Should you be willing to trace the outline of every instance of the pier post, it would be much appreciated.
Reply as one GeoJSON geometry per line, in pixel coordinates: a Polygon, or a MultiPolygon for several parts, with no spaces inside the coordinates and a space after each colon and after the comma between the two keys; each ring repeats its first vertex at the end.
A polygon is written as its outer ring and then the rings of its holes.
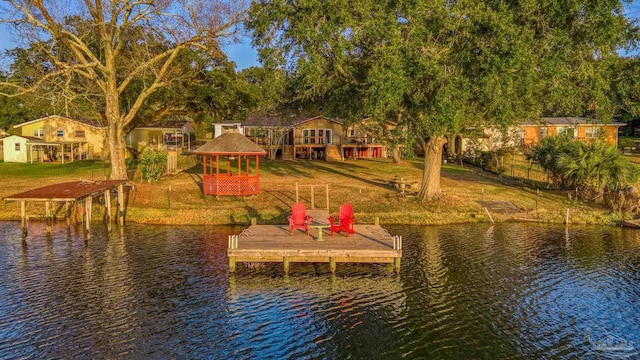
{"type": "Polygon", "coordinates": [[[329,259],[330,263],[330,269],[331,273],[335,273],[336,271],[336,261],[334,257],[330,257],[329,259]]]}
{"type": "Polygon", "coordinates": [[[285,256],[284,258],[283,256],[283,269],[285,274],[288,274],[289,272],[290,266],[289,257],[285,256]]]}
{"type": "Polygon", "coordinates": [[[311,185],[311,209],[315,209],[314,194],[314,185],[311,185]]]}
{"type": "Polygon", "coordinates": [[[26,209],[26,204],[25,200],[20,202],[21,212],[21,231],[23,240],[26,238],[27,234],[27,228],[26,209]]]}
{"type": "Polygon", "coordinates": [[[395,258],[394,259],[394,268],[397,274],[398,273],[399,275],[400,271],[400,268],[401,258],[397,257],[395,258]]]}
{"type": "Polygon", "coordinates": [[[51,208],[51,203],[50,201],[46,201],[45,204],[45,211],[46,221],[45,219],[46,225],[46,232],[47,234],[51,234],[52,225],[51,208]]]}
{"type": "Polygon", "coordinates": [[[120,184],[117,189],[118,193],[118,218],[119,226],[124,226],[125,207],[124,202],[124,185],[120,184]]]}
{"type": "Polygon", "coordinates": [[[326,184],[326,198],[327,210],[330,211],[329,202],[329,186],[330,185],[326,184]]]}
{"type": "Polygon", "coordinates": [[[87,238],[90,239],[91,235],[91,231],[90,225],[91,221],[92,209],[92,198],[93,197],[89,196],[85,199],[85,216],[86,228],[87,238]]]}
{"type": "Polygon", "coordinates": [[[236,257],[232,256],[230,256],[229,259],[229,271],[233,273],[236,271],[236,257]]]}
{"type": "Polygon", "coordinates": [[[71,221],[72,207],[73,206],[71,202],[67,201],[66,203],[65,201],[65,217],[66,215],[67,228],[69,229],[71,225],[71,221]]]}
{"type": "Polygon", "coordinates": [[[105,213],[105,220],[107,224],[107,230],[111,232],[111,200],[110,191],[108,188],[104,193],[105,213]]]}
{"type": "Polygon", "coordinates": [[[253,217],[251,219],[251,225],[253,226],[257,225],[257,219],[253,217]]]}

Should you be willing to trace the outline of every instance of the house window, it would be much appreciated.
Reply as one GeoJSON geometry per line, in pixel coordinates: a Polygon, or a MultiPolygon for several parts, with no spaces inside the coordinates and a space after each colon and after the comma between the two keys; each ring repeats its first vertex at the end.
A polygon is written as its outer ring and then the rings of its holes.
{"type": "Polygon", "coordinates": [[[75,133],[75,137],[78,138],[85,138],[85,130],[76,130],[75,133]]]}
{"type": "Polygon", "coordinates": [[[546,137],[548,133],[548,128],[546,127],[540,127],[539,132],[539,136],[542,138],[546,137]]]}
{"type": "Polygon", "coordinates": [[[599,134],[599,128],[597,127],[586,127],[585,130],[585,137],[588,138],[597,138],[599,134]]]}
{"type": "Polygon", "coordinates": [[[20,151],[20,143],[15,143],[15,151],[20,151]]]}
{"type": "Polygon", "coordinates": [[[44,136],[44,132],[43,129],[39,128],[41,129],[34,129],[33,132],[33,136],[36,137],[42,137],[44,136]]]}
{"type": "Polygon", "coordinates": [[[303,144],[332,144],[332,129],[304,129],[303,132],[303,144]]]}
{"type": "Polygon", "coordinates": [[[239,133],[239,131],[238,127],[234,126],[223,126],[222,128],[222,132],[223,134],[230,133],[239,133]]]}
{"type": "Polygon", "coordinates": [[[354,137],[356,136],[356,132],[355,128],[352,127],[350,130],[349,135],[350,137],[354,137]]]}
{"type": "Polygon", "coordinates": [[[56,136],[59,137],[64,137],[64,130],[57,130],[56,132],[56,136]]]}
{"type": "Polygon", "coordinates": [[[572,138],[574,138],[576,136],[576,132],[574,128],[572,127],[558,127],[558,131],[557,129],[558,135],[559,135],[567,133],[572,138]]]}

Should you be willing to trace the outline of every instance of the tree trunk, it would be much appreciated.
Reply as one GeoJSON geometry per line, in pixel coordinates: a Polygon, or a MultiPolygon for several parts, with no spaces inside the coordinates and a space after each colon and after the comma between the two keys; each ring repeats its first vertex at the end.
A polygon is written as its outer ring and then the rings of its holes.
{"type": "Polygon", "coordinates": [[[128,179],[125,158],[126,148],[124,128],[120,114],[119,105],[119,95],[115,76],[106,82],[105,97],[106,106],[107,132],[109,146],[111,167],[111,172],[110,179],[115,180],[128,179]]]}
{"type": "Polygon", "coordinates": [[[458,157],[458,153],[460,149],[457,148],[456,139],[457,134],[453,133],[448,136],[449,153],[449,157],[452,158],[456,158],[458,157]]]}
{"type": "Polygon", "coordinates": [[[109,143],[111,166],[111,172],[110,179],[114,180],[119,179],[128,179],[125,157],[126,151],[126,146],[123,128],[120,126],[110,124],[109,129],[110,136],[109,143]]]}
{"type": "Polygon", "coordinates": [[[420,200],[430,201],[439,198],[441,195],[440,181],[442,161],[443,146],[447,141],[444,136],[432,136],[425,142],[423,142],[424,158],[424,165],[421,188],[419,194],[420,200]]]}
{"type": "Polygon", "coordinates": [[[392,159],[393,163],[397,164],[401,163],[402,159],[400,148],[400,146],[396,145],[392,150],[392,159]]]}

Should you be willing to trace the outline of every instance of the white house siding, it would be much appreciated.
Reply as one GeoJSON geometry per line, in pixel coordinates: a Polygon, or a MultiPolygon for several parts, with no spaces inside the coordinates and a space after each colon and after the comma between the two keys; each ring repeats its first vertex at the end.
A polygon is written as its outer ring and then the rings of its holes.
{"type": "Polygon", "coordinates": [[[5,162],[15,162],[26,163],[28,160],[28,150],[27,145],[28,139],[19,136],[14,135],[3,138],[3,153],[5,162]],[[15,150],[17,146],[20,150],[15,150]]]}

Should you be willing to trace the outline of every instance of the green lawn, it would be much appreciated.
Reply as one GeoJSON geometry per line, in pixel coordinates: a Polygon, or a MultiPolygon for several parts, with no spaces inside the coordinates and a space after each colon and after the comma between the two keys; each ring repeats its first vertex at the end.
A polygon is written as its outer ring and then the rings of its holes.
{"type": "Polygon", "coordinates": [[[104,179],[110,172],[108,165],[101,161],[93,160],[84,160],[62,164],[58,163],[0,163],[0,180],[16,178],[20,179],[29,178],[34,179],[67,176],[82,176],[91,180],[91,177],[104,179]]]}

